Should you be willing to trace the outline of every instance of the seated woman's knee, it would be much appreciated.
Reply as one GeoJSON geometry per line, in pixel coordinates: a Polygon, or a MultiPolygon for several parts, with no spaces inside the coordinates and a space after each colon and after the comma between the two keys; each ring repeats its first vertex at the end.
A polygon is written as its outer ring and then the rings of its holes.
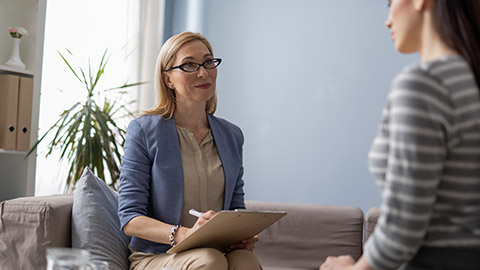
{"type": "Polygon", "coordinates": [[[202,263],[202,268],[206,269],[219,270],[228,269],[228,262],[224,255],[224,254],[217,250],[212,248],[203,248],[198,252],[199,259],[202,263]]]}
{"type": "Polygon", "coordinates": [[[228,265],[228,269],[231,270],[258,270],[262,269],[259,262],[257,258],[254,254],[253,252],[246,250],[236,250],[227,254],[228,265]]]}

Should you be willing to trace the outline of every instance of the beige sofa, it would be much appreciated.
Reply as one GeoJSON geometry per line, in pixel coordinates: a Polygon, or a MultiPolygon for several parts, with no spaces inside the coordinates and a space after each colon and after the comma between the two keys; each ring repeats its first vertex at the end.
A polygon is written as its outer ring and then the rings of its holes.
{"type": "MultiPolygon", "coordinates": [[[[365,228],[368,235],[373,229],[379,211],[366,214],[369,220],[365,223],[363,213],[359,208],[353,207],[292,203],[282,203],[255,201],[247,201],[247,209],[259,209],[286,210],[288,215],[260,234],[260,238],[255,251],[264,269],[318,269],[320,265],[328,255],[336,255],[349,254],[357,259],[362,253],[364,224],[370,227],[365,228]]],[[[71,247],[71,227],[72,207],[74,200],[74,195],[55,195],[51,196],[27,197],[0,202],[0,269],[46,269],[45,248],[54,246],[65,247],[71,247]]]]}

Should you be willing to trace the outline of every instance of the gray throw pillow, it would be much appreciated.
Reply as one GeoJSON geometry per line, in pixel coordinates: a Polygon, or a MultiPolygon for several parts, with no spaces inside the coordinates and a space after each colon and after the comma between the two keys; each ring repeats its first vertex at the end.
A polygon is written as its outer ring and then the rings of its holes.
{"type": "Polygon", "coordinates": [[[109,270],[129,270],[129,263],[128,259],[129,253],[128,245],[131,240],[120,229],[120,223],[117,215],[118,203],[118,194],[97,177],[93,173],[90,168],[86,167],[80,180],[77,182],[74,194],[74,199],[72,211],[72,247],[84,249],[90,251],[93,261],[105,261],[109,263],[109,270]]]}

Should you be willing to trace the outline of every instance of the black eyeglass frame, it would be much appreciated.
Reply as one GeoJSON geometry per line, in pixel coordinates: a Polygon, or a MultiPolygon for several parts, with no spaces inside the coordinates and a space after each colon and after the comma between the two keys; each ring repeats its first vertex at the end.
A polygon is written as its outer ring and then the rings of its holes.
{"type": "Polygon", "coordinates": [[[222,59],[220,58],[215,58],[207,60],[201,64],[193,62],[184,63],[184,64],[169,68],[169,69],[164,72],[167,72],[177,68],[185,72],[189,72],[190,73],[198,71],[201,68],[199,67],[203,67],[206,69],[214,69],[219,66],[222,61],[222,59]],[[187,65],[191,65],[193,64],[198,65],[198,66],[195,70],[191,71],[183,69],[185,68],[183,67],[187,65]],[[211,68],[205,66],[206,63],[210,61],[213,61],[215,64],[215,66],[211,68]]]}

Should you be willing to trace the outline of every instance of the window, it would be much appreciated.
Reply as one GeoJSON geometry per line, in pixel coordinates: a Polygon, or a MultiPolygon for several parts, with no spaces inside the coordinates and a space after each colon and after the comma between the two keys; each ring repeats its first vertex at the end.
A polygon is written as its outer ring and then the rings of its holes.
{"type": "MultiPolygon", "coordinates": [[[[47,9],[45,32],[39,123],[39,136],[43,135],[48,128],[52,125],[64,109],[68,108],[77,101],[84,100],[87,92],[77,80],[57,52],[58,51],[65,55],[69,49],[73,54],[72,60],[75,66],[87,67],[89,58],[93,65],[98,63],[105,49],[108,49],[111,56],[99,89],[103,89],[120,85],[127,81],[131,83],[138,81],[139,13],[139,0],[92,0],[76,1],[48,0],[47,9]]],[[[36,179],[36,195],[43,195],[63,193],[68,167],[66,163],[58,164],[59,153],[55,153],[46,158],[45,157],[49,140],[46,140],[39,145],[37,152],[36,179]]],[[[136,100],[137,94],[134,88],[128,88],[132,99],[136,100]]]]}

